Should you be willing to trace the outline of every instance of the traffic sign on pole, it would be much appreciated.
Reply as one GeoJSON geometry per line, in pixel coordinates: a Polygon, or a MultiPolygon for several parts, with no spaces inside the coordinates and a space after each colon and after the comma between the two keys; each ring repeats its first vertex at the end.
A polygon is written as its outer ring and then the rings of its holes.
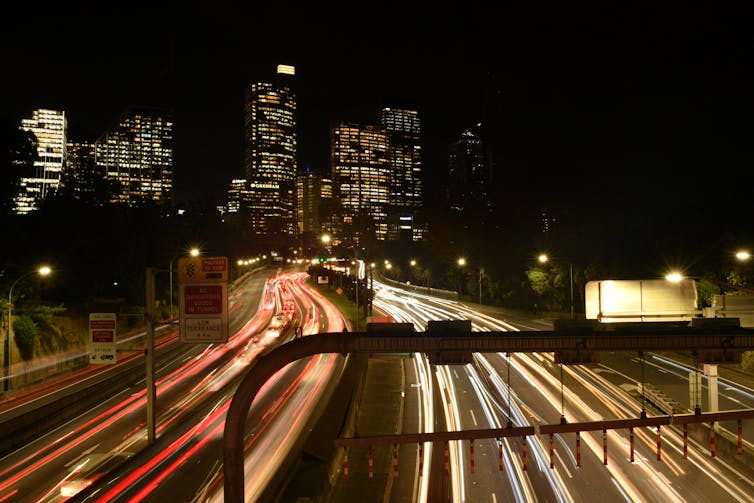
{"type": "Polygon", "coordinates": [[[227,285],[223,283],[192,283],[190,284],[180,285],[179,295],[180,303],[180,323],[179,327],[181,341],[191,343],[223,343],[228,341],[228,300],[227,285]]]}
{"type": "Polygon", "coordinates": [[[227,283],[228,279],[228,257],[182,257],[178,259],[178,277],[179,283],[199,283],[222,282],[227,283]]]}
{"type": "Polygon", "coordinates": [[[117,362],[116,329],[116,313],[90,313],[89,318],[90,346],[90,363],[95,364],[113,364],[117,362]]]}
{"type": "Polygon", "coordinates": [[[181,341],[191,343],[223,343],[228,341],[228,257],[188,257],[178,259],[179,301],[179,329],[181,341]]]}

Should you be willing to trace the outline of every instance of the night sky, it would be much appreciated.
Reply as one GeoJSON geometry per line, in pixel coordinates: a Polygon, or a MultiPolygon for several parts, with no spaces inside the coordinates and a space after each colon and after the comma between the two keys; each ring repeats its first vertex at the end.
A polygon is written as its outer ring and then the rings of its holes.
{"type": "Polygon", "coordinates": [[[164,105],[174,109],[176,199],[182,201],[218,197],[232,178],[243,176],[243,90],[251,80],[269,80],[279,62],[296,65],[300,118],[300,165],[315,170],[328,169],[329,122],[378,111],[382,107],[409,107],[420,111],[424,140],[424,166],[430,189],[446,166],[446,147],[464,128],[481,122],[496,161],[497,196],[515,205],[534,201],[573,221],[593,219],[602,231],[639,232],[648,229],[672,228],[688,233],[727,229],[726,240],[752,239],[752,130],[754,77],[751,26],[745,13],[707,4],[702,8],[678,7],[592,6],[578,10],[571,4],[486,9],[473,2],[409,7],[406,3],[343,4],[329,12],[280,3],[273,8],[217,8],[217,12],[167,12],[144,6],[136,12],[98,9],[19,14],[2,34],[8,120],[17,123],[35,108],[48,107],[67,111],[70,140],[95,140],[128,105],[164,105]]]}

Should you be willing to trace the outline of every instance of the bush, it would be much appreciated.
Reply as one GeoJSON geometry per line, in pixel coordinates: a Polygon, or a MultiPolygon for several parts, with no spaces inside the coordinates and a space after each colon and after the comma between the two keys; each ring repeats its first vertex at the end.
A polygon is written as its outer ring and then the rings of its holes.
{"type": "Polygon", "coordinates": [[[27,315],[22,315],[17,317],[13,325],[15,343],[19,350],[22,359],[27,361],[32,359],[34,354],[34,349],[38,332],[38,328],[35,322],[27,315]]]}

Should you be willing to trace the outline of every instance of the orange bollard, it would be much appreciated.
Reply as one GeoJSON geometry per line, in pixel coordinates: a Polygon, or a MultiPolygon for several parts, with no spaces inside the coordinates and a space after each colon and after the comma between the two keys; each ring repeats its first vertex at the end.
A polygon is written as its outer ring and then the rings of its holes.
{"type": "Polygon", "coordinates": [[[398,455],[397,444],[393,444],[393,466],[394,476],[397,477],[398,475],[398,455]]]}
{"type": "Polygon", "coordinates": [[[502,443],[501,439],[498,438],[497,440],[499,448],[499,471],[503,471],[503,452],[502,443]]]}
{"type": "Polygon", "coordinates": [[[660,427],[658,424],[657,429],[657,441],[656,439],[657,447],[657,460],[660,461],[662,457],[661,454],[661,438],[660,427]]]}
{"type": "Polygon", "coordinates": [[[603,465],[607,465],[608,464],[607,451],[607,438],[606,429],[603,429],[603,465]]]}
{"type": "Polygon", "coordinates": [[[550,464],[550,468],[553,469],[554,467],[554,450],[553,435],[551,432],[549,435],[549,444],[550,464]]]}
{"type": "Polygon", "coordinates": [[[369,446],[368,451],[368,470],[369,478],[372,479],[373,477],[373,455],[372,448],[373,447],[369,446]]]}
{"type": "Polygon", "coordinates": [[[716,457],[715,436],[714,423],[715,422],[711,423],[710,436],[710,441],[711,457],[716,457]]]}
{"type": "Polygon", "coordinates": [[[348,479],[348,450],[344,448],[343,465],[343,473],[344,479],[348,479]]]}
{"type": "Polygon", "coordinates": [[[419,466],[419,476],[421,476],[423,472],[423,446],[420,442],[418,445],[419,466]]]}
{"type": "Polygon", "coordinates": [[[580,432],[576,431],[576,455],[577,467],[580,467],[581,448],[580,447],[580,432]]]}
{"type": "Polygon", "coordinates": [[[737,449],[737,453],[738,455],[742,455],[742,421],[739,417],[738,422],[738,428],[737,449]]]}
{"type": "Polygon", "coordinates": [[[470,442],[470,469],[471,473],[475,473],[475,467],[474,448],[474,444],[472,439],[470,442]]]}
{"type": "Polygon", "coordinates": [[[526,437],[523,437],[522,454],[522,468],[525,472],[527,469],[527,446],[526,437]]]}

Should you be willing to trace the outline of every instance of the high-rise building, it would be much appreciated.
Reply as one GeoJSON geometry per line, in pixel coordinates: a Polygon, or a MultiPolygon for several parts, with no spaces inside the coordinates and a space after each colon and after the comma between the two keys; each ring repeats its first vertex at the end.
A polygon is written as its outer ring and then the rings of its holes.
{"type": "Polygon", "coordinates": [[[297,106],[293,83],[295,68],[287,65],[278,65],[276,76],[272,82],[256,82],[249,85],[246,92],[245,103],[245,176],[251,190],[260,197],[251,209],[251,224],[255,233],[260,235],[281,234],[295,236],[297,232],[296,197],[295,189],[297,162],[297,127],[296,116],[297,106]]]}
{"type": "Polygon", "coordinates": [[[362,233],[374,233],[375,239],[384,240],[387,235],[391,180],[390,154],[388,133],[384,126],[342,123],[335,126],[331,132],[331,159],[334,196],[341,217],[342,229],[332,229],[338,240],[359,243],[362,233]]]}
{"type": "Polygon", "coordinates": [[[492,162],[478,131],[467,127],[461,134],[460,138],[451,144],[449,148],[449,164],[447,194],[451,208],[458,211],[466,209],[481,209],[490,210],[492,205],[490,197],[492,162]]]}
{"type": "Polygon", "coordinates": [[[60,185],[59,192],[74,199],[85,202],[94,206],[100,206],[109,201],[112,193],[112,184],[105,180],[104,172],[96,165],[95,144],[90,142],[67,142],[67,153],[65,166],[60,185]]]}
{"type": "Polygon", "coordinates": [[[297,177],[297,215],[299,234],[307,233],[318,235],[324,231],[328,217],[332,212],[332,206],[333,190],[332,181],[308,169],[297,177]]]}
{"type": "Polygon", "coordinates": [[[39,109],[32,112],[32,117],[21,120],[21,129],[32,132],[36,139],[36,146],[38,157],[33,164],[34,171],[33,176],[21,178],[19,194],[14,198],[15,213],[26,214],[36,209],[41,201],[55,193],[59,185],[66,158],[66,137],[67,123],[64,111],[44,109],[39,109]]]}
{"type": "Polygon", "coordinates": [[[113,195],[111,201],[132,206],[138,206],[150,203],[167,206],[172,205],[173,197],[173,125],[172,114],[166,110],[154,108],[134,108],[124,113],[115,127],[105,132],[95,143],[96,164],[103,169],[107,179],[117,182],[117,193],[113,195]]]}
{"type": "Polygon", "coordinates": [[[421,147],[420,143],[421,133],[420,119],[417,111],[403,109],[383,108],[380,123],[387,129],[389,140],[391,173],[390,178],[390,206],[388,240],[406,239],[416,241],[421,240],[425,234],[424,227],[417,219],[423,205],[421,147]]]}
{"type": "Polygon", "coordinates": [[[422,207],[422,171],[420,138],[421,132],[419,116],[417,111],[386,108],[382,110],[381,123],[387,130],[389,137],[391,174],[390,206],[397,211],[412,211],[422,207]]]}

